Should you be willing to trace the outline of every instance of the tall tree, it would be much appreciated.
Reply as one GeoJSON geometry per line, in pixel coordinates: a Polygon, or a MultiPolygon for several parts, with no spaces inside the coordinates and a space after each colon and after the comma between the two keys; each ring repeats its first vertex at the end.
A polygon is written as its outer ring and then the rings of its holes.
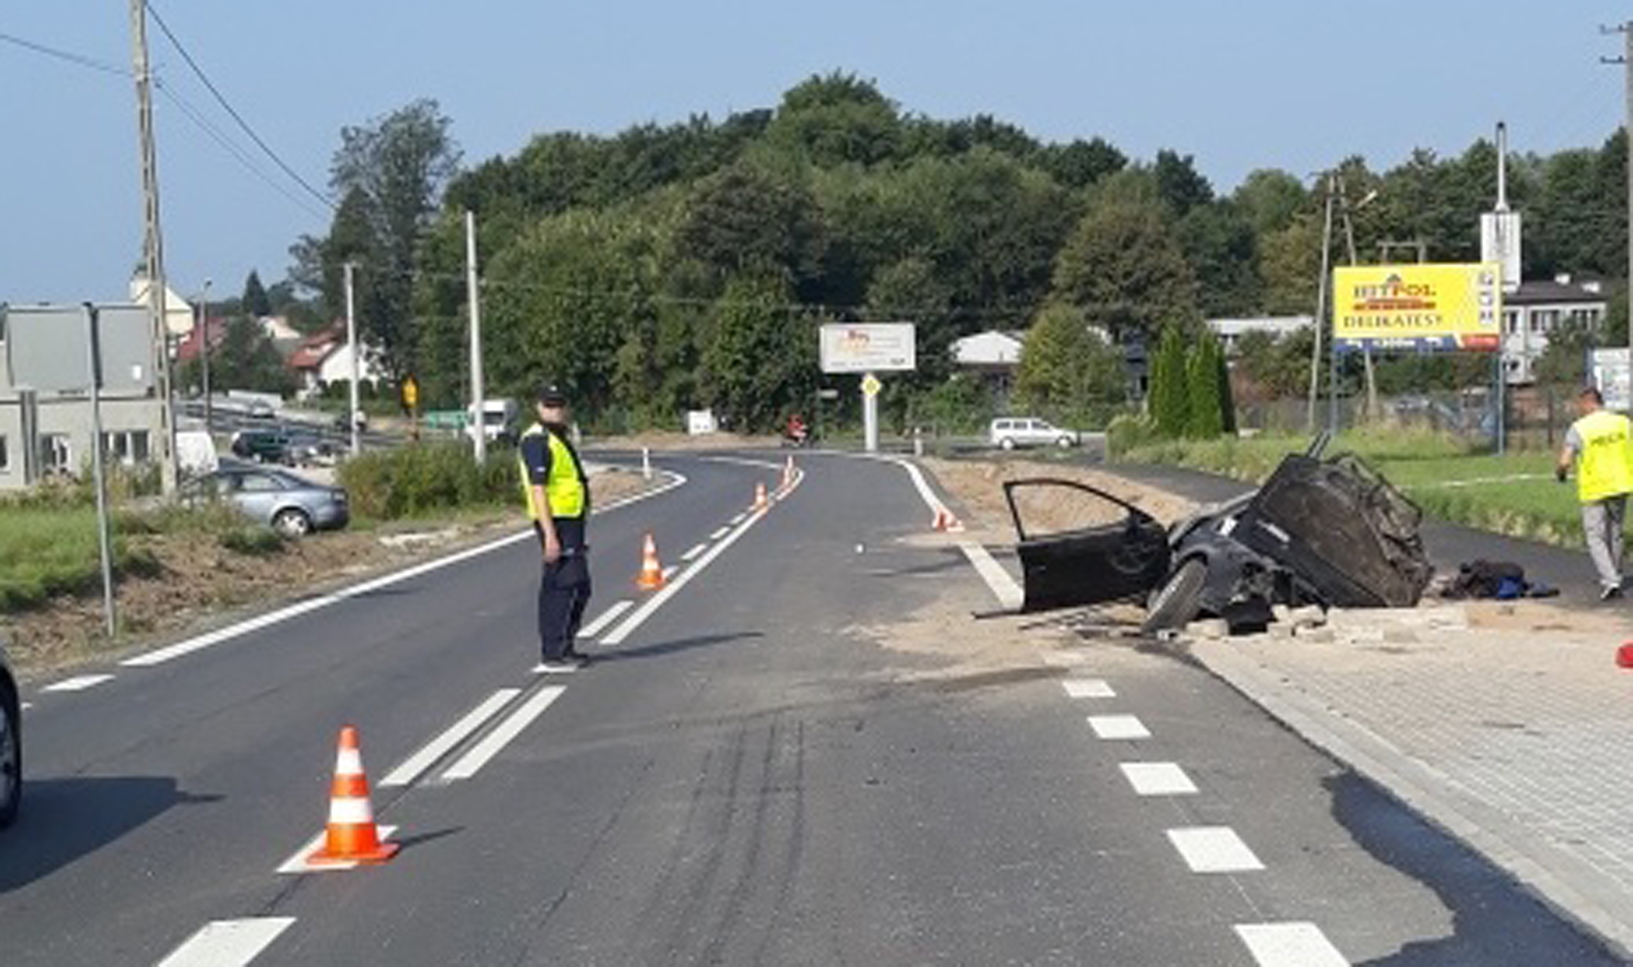
{"type": "Polygon", "coordinates": [[[1151,415],[1160,434],[1175,439],[1189,434],[1191,416],[1191,399],[1188,382],[1186,341],[1177,328],[1170,328],[1164,333],[1152,368],[1151,387],[1151,415]]]}
{"type": "Polygon", "coordinates": [[[770,143],[820,166],[853,163],[869,165],[891,159],[897,154],[904,132],[896,105],[880,92],[875,82],[837,71],[825,76],[814,76],[788,91],[766,134],[770,143]]]}
{"type": "Polygon", "coordinates": [[[1028,332],[1016,376],[1016,394],[1027,409],[1064,422],[1080,425],[1103,425],[1124,401],[1125,387],[1120,354],[1099,334],[1092,331],[1083,311],[1068,305],[1054,304],[1044,308],[1028,332]]]}
{"type": "Polygon", "coordinates": [[[242,309],[253,318],[257,319],[271,315],[273,311],[271,301],[257,271],[251,270],[246,280],[242,300],[242,309]]]}
{"type": "Polygon", "coordinates": [[[1053,297],[1086,310],[1089,319],[1120,342],[1128,335],[1144,336],[1150,343],[1166,326],[1193,324],[1199,317],[1195,276],[1165,218],[1161,204],[1127,199],[1099,203],[1085,215],[1060,251],[1054,270],[1053,297]]]}
{"type": "Polygon", "coordinates": [[[790,293],[786,283],[774,276],[744,276],[731,279],[713,310],[703,357],[705,381],[710,402],[740,431],[767,431],[778,425],[787,413],[807,407],[817,377],[815,325],[788,305],[790,293]]]}

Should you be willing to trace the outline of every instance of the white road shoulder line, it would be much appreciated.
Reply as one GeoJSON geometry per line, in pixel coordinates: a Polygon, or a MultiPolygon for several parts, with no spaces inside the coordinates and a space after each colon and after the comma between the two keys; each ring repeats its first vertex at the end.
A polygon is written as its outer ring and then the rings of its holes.
{"type": "Polygon", "coordinates": [[[708,544],[698,544],[681,556],[681,562],[689,562],[707,550],[708,544]]]}
{"type": "MultiPolygon", "coordinates": [[[[123,660],[120,664],[127,667],[151,667],[329,606],[374,591],[468,560],[534,537],[532,529],[353,586],[337,592],[294,604],[185,641],[123,660]]],[[[622,499],[595,511],[599,514],[658,496],[685,484],[688,478],[670,471],[663,471],[673,479],[664,486],[622,499]]]]}
{"type": "Polygon", "coordinates": [[[593,639],[635,604],[632,600],[625,599],[617,602],[608,608],[594,620],[580,630],[578,637],[584,639],[593,639]]]}
{"type": "MultiPolygon", "coordinates": [[[[616,629],[601,640],[603,646],[618,645],[625,640],[669,600],[767,515],[763,512],[750,515],[742,515],[745,519],[735,530],[722,540],[718,542],[677,580],[670,583],[648,600],[616,629]]],[[[803,482],[803,471],[796,471],[793,487],[797,487],[803,482]]]]}
{"type": "Polygon", "coordinates": [[[289,916],[214,921],[203,927],[161,962],[157,967],[242,967],[250,962],[296,921],[289,916]]]}
{"type": "MultiPolygon", "coordinates": [[[[356,868],[357,863],[340,863],[315,866],[309,864],[306,859],[325,842],[326,832],[320,832],[306,843],[277,868],[276,873],[288,875],[350,870],[356,868]]],[[[383,841],[388,839],[399,827],[392,825],[377,824],[378,837],[383,841]]]]}
{"type": "Polygon", "coordinates": [[[42,688],[42,692],[76,692],[83,691],[112,680],[116,677],[108,673],[73,677],[42,688]]]}
{"type": "Polygon", "coordinates": [[[495,715],[521,693],[520,689],[509,688],[499,690],[383,778],[379,784],[383,787],[407,786],[495,715]]]}
{"type": "Polygon", "coordinates": [[[1248,948],[1259,967],[1350,967],[1350,962],[1336,949],[1315,924],[1306,922],[1286,922],[1236,925],[1233,929],[1248,948]]]}
{"type": "Polygon", "coordinates": [[[1192,795],[1197,793],[1198,789],[1181,767],[1174,763],[1156,762],[1120,763],[1120,768],[1138,796],[1192,795]]]}
{"type": "Polygon", "coordinates": [[[1098,738],[1105,740],[1136,739],[1150,738],[1151,734],[1136,715],[1097,715],[1088,717],[1088,723],[1098,738]]]}
{"type": "Polygon", "coordinates": [[[1096,679],[1080,679],[1068,678],[1061,681],[1067,696],[1074,699],[1093,698],[1116,698],[1116,693],[1109,684],[1102,680],[1096,679]]]}
{"type": "Polygon", "coordinates": [[[483,740],[440,775],[441,782],[452,782],[472,777],[522,732],[565,692],[564,686],[549,686],[542,689],[489,733],[483,740]]]}
{"type": "Polygon", "coordinates": [[[712,541],[716,541],[725,536],[731,530],[730,526],[724,526],[713,532],[712,532],[709,539],[712,541]]]}
{"type": "Polygon", "coordinates": [[[1167,830],[1167,835],[1193,873],[1231,873],[1263,870],[1264,866],[1252,851],[1230,827],[1187,827],[1167,830]]]}

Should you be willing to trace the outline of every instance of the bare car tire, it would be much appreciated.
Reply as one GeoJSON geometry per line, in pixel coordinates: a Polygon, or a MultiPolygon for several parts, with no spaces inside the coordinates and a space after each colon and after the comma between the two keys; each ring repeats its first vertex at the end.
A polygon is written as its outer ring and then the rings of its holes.
{"type": "Polygon", "coordinates": [[[1071,438],[1062,436],[1057,440],[1057,444],[1060,448],[1065,449],[1072,447],[1072,442],[1071,438]]]}
{"type": "Polygon", "coordinates": [[[310,533],[312,529],[311,519],[306,513],[300,510],[291,508],[283,510],[275,515],[272,522],[273,528],[280,534],[288,538],[295,538],[302,537],[310,533]]]}
{"type": "Polygon", "coordinates": [[[1183,629],[1197,615],[1207,570],[1206,561],[1193,557],[1182,564],[1152,601],[1141,631],[1149,635],[1159,632],[1183,629]]]}
{"type": "Polygon", "coordinates": [[[22,793],[22,756],[20,730],[20,706],[15,695],[9,693],[4,686],[0,686],[0,829],[11,825],[18,815],[22,793]]]}
{"type": "Polygon", "coordinates": [[[1000,442],[1000,448],[1007,451],[1015,449],[1016,445],[1015,441],[1011,438],[1005,437],[1000,442]]]}

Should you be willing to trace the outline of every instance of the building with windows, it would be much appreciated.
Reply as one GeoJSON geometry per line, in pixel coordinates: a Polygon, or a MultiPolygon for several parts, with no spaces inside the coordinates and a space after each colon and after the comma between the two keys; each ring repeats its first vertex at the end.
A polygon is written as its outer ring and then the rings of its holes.
{"type": "Polygon", "coordinates": [[[1605,317],[1608,301],[1601,283],[1595,279],[1573,279],[1572,275],[1562,274],[1553,279],[1522,282],[1517,290],[1504,296],[1503,351],[1506,380],[1509,385],[1529,385],[1535,381],[1535,365],[1547,348],[1552,334],[1567,326],[1597,327],[1605,317]]]}
{"type": "Polygon", "coordinates": [[[1225,319],[1208,319],[1205,326],[1218,338],[1227,357],[1233,358],[1236,354],[1240,339],[1250,333],[1261,332],[1276,338],[1281,338],[1314,326],[1313,316],[1266,316],[1262,317],[1225,319]]]}
{"type": "MultiPolygon", "coordinates": [[[[0,491],[24,488],[52,475],[79,476],[90,465],[93,427],[90,394],[90,349],[85,313],[81,306],[0,306],[0,491]]],[[[163,414],[154,379],[149,309],[138,305],[98,305],[102,370],[101,413],[104,453],[109,460],[133,466],[148,462],[158,450],[156,436],[163,431],[163,414]]]]}

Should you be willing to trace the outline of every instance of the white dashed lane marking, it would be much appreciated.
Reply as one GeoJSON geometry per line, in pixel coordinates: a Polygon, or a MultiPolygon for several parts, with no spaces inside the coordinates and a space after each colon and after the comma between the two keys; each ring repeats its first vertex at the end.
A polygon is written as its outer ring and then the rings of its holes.
{"type": "Polygon", "coordinates": [[[46,687],[41,690],[47,692],[74,692],[83,691],[114,679],[112,674],[98,674],[73,677],[46,687]]]}
{"type": "MultiPolygon", "coordinates": [[[[279,874],[299,874],[342,871],[354,869],[358,864],[351,862],[345,862],[315,866],[307,862],[309,856],[325,843],[326,832],[317,834],[275,870],[279,874]]],[[[394,825],[377,824],[377,835],[383,841],[388,839],[399,828],[394,825]]]]}
{"type": "Polygon", "coordinates": [[[1149,738],[1151,734],[1135,715],[1097,715],[1088,717],[1088,723],[1098,738],[1105,740],[1134,739],[1142,739],[1149,738]]]}
{"type": "Polygon", "coordinates": [[[731,530],[729,525],[720,528],[712,533],[709,538],[711,541],[718,540],[726,535],[731,530]]]}
{"type": "Polygon", "coordinates": [[[634,601],[625,599],[615,603],[593,621],[580,630],[578,638],[589,639],[596,637],[634,605],[634,601]]]}
{"type": "Polygon", "coordinates": [[[1142,796],[1195,795],[1199,790],[1178,764],[1162,762],[1137,763],[1123,763],[1120,767],[1136,793],[1142,796]]]}
{"type": "Polygon", "coordinates": [[[423,748],[385,776],[380,785],[384,787],[406,786],[410,784],[445,755],[471,735],[521,693],[520,689],[508,688],[499,690],[423,748]]]}
{"type": "Polygon", "coordinates": [[[1304,922],[1236,925],[1234,929],[1247,947],[1260,967],[1349,967],[1349,962],[1330,942],[1315,924],[1304,922]]]}
{"type": "Polygon", "coordinates": [[[690,562],[705,551],[707,548],[707,544],[698,544],[682,555],[681,560],[684,562],[690,562]]]}
{"type": "Polygon", "coordinates": [[[565,688],[561,686],[550,686],[542,689],[489,733],[485,738],[441,775],[442,782],[451,782],[472,777],[564,693],[565,688]]]}
{"type": "Polygon", "coordinates": [[[671,566],[663,569],[662,574],[665,581],[671,579],[679,570],[679,566],[671,566]]]}
{"type": "Polygon", "coordinates": [[[287,916],[216,921],[207,924],[161,962],[157,967],[240,967],[249,963],[296,920],[287,916]]]}
{"type": "Polygon", "coordinates": [[[1066,693],[1072,699],[1092,698],[1114,698],[1116,694],[1112,687],[1103,680],[1093,679],[1069,679],[1064,679],[1062,683],[1066,693]]]}
{"type": "Polygon", "coordinates": [[[1264,870],[1263,864],[1230,827],[1187,827],[1168,830],[1167,835],[1192,871],[1198,873],[1230,873],[1264,870]]]}

